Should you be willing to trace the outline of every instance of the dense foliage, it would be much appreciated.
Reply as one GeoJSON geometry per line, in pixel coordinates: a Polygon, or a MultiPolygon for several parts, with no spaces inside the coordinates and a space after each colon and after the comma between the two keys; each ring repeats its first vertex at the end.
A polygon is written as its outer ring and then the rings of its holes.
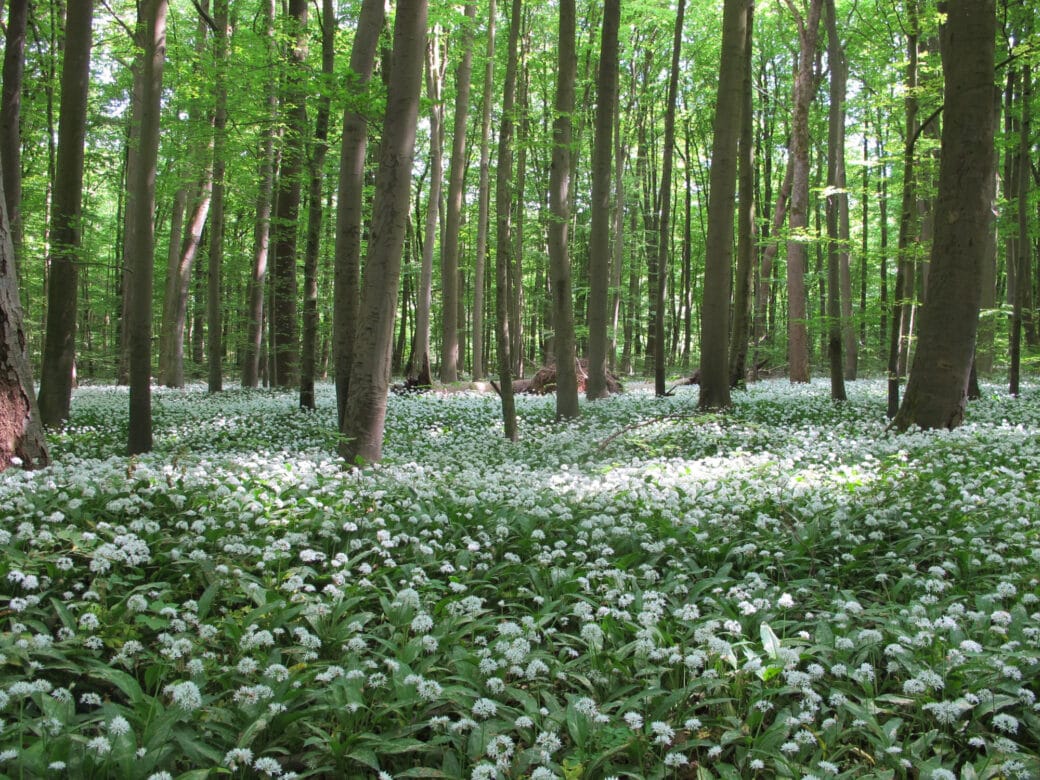
{"type": "Polygon", "coordinates": [[[125,458],[125,390],[84,387],[74,395],[73,424],[52,440],[57,462],[45,471],[0,474],[0,580],[0,777],[94,777],[317,776],[531,778],[675,777],[1036,777],[1040,772],[1040,538],[1039,387],[1031,386],[1015,401],[988,387],[964,426],[952,434],[887,434],[881,383],[855,383],[848,404],[831,405],[823,385],[755,384],[725,416],[697,414],[695,391],[660,400],[639,389],[586,407],[581,422],[554,424],[552,399],[519,398],[521,442],[504,440],[496,397],[463,392],[391,399],[384,464],[356,473],[335,460],[333,389],[319,387],[319,410],[302,413],[289,393],[166,391],[156,395],[154,454],[125,458]]]}

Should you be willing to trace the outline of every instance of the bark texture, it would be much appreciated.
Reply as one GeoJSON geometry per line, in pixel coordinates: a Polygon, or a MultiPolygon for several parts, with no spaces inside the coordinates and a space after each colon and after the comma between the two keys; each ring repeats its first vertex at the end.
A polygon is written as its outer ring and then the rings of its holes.
{"type": "Polygon", "coordinates": [[[934,238],[926,299],[921,316],[918,345],[904,399],[893,424],[902,431],[914,425],[924,428],[954,428],[963,421],[978,324],[981,264],[986,250],[990,208],[988,180],[994,175],[994,135],[993,88],[995,9],[993,0],[951,0],[947,5],[947,20],[941,32],[946,94],[934,238]]]}
{"type": "Polygon", "coordinates": [[[350,388],[339,453],[352,465],[358,462],[375,462],[381,459],[398,287],[411,190],[411,180],[426,32],[427,0],[399,0],[394,28],[394,63],[390,81],[376,183],[370,239],[359,311],[357,336],[350,376],[350,388]]]}

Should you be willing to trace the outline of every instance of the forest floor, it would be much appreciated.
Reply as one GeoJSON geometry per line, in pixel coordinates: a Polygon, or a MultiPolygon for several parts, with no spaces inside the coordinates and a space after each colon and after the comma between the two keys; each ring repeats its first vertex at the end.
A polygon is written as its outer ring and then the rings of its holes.
{"type": "Polygon", "coordinates": [[[55,465],[31,474],[10,468],[0,480],[0,777],[193,778],[211,777],[680,778],[1040,777],[1040,388],[1030,384],[1019,400],[990,385],[955,433],[887,433],[882,382],[852,382],[848,403],[832,405],[825,382],[800,387],[771,380],[738,394],[729,414],[700,414],[695,386],[660,400],[642,388],[582,407],[581,420],[555,424],[553,398],[519,396],[520,443],[505,442],[495,394],[433,393],[390,398],[384,463],[356,472],[337,461],[333,389],[320,386],[318,412],[299,411],[294,392],[156,390],[154,454],[125,457],[127,390],[86,386],[75,393],[70,427],[52,438],[55,465]]]}

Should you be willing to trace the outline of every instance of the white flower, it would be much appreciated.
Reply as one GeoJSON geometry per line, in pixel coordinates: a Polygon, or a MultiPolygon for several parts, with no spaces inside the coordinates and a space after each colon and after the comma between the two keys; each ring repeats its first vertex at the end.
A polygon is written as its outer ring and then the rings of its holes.
{"type": "Polygon", "coordinates": [[[472,713],[476,718],[486,719],[494,716],[497,712],[497,704],[492,700],[483,697],[476,700],[472,707],[472,713]]]}
{"type": "Polygon", "coordinates": [[[190,712],[197,709],[202,706],[202,695],[198,687],[194,682],[188,681],[183,681],[168,685],[164,688],[164,692],[170,696],[174,704],[179,707],[190,712]]]}
{"type": "Polygon", "coordinates": [[[993,717],[993,726],[998,730],[1007,734],[1013,734],[1017,733],[1019,725],[1019,721],[1012,715],[1004,713],[1000,713],[993,717]]]}

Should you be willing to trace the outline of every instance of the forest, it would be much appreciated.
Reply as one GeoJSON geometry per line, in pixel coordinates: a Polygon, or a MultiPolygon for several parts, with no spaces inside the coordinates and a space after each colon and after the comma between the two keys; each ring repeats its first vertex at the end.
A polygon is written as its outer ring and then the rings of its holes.
{"type": "Polygon", "coordinates": [[[1040,480],[1037,298],[1040,293],[1040,182],[1032,94],[1040,48],[1034,8],[1023,0],[605,0],[429,2],[425,0],[0,0],[4,44],[0,148],[0,777],[195,778],[219,777],[668,778],[1026,778],[1040,776],[1040,480]]]}

